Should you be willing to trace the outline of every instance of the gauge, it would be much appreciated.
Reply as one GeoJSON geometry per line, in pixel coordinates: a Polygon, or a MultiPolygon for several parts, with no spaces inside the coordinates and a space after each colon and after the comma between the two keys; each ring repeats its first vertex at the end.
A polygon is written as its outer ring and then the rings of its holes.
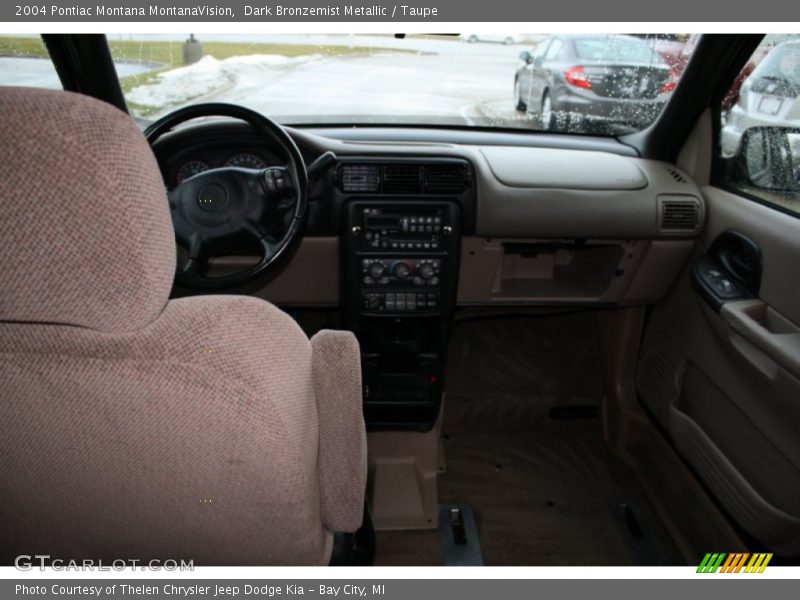
{"type": "Polygon", "coordinates": [[[185,180],[209,169],[210,167],[207,163],[198,160],[194,160],[185,163],[179,168],[176,175],[177,183],[181,183],[185,180]]]}
{"type": "Polygon", "coordinates": [[[265,160],[259,156],[251,153],[239,153],[229,158],[225,163],[225,167],[238,167],[252,169],[264,169],[269,166],[265,160]]]}

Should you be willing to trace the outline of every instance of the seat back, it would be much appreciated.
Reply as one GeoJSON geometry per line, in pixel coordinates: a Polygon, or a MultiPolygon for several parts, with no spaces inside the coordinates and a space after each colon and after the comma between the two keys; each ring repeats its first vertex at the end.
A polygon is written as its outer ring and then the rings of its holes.
{"type": "Polygon", "coordinates": [[[0,93],[0,162],[4,213],[0,229],[7,250],[0,264],[0,553],[0,564],[11,564],[18,555],[44,554],[63,559],[175,559],[210,565],[328,564],[334,531],[354,531],[361,522],[366,473],[364,424],[361,415],[359,351],[352,333],[322,332],[310,341],[292,319],[262,299],[236,296],[200,296],[168,301],[175,254],[165,195],[155,159],[130,117],[108,105],[73,94],[4,88],[0,93]]]}

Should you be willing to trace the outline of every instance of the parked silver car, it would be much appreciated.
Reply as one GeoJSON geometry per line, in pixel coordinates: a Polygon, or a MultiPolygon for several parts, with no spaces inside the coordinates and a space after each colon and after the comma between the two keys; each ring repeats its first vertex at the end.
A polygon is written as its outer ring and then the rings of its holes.
{"type": "Polygon", "coordinates": [[[514,99],[516,110],[537,114],[543,129],[564,129],[575,122],[591,121],[612,125],[615,130],[638,129],[650,124],[661,109],[669,92],[676,86],[668,65],[648,43],[632,36],[614,35],[559,35],[544,40],[532,51],[519,54],[524,64],[517,69],[514,82],[514,99]]]}
{"type": "Polygon", "coordinates": [[[721,132],[720,143],[723,156],[730,157],[736,154],[739,149],[744,132],[751,127],[770,126],[800,127],[800,41],[790,41],[777,45],[771,51],[753,71],[743,84],[738,98],[731,108],[721,132]]]}

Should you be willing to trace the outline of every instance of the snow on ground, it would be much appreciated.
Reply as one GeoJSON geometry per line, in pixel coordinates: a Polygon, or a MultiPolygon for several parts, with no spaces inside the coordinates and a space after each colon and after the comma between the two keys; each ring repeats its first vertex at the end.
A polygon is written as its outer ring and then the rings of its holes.
{"type": "Polygon", "coordinates": [[[208,54],[194,64],[158,73],[154,81],[133,88],[126,96],[127,100],[139,105],[152,109],[165,108],[184,103],[201,96],[207,95],[235,84],[242,77],[268,80],[278,70],[296,66],[302,63],[317,59],[319,55],[305,55],[294,57],[275,55],[255,54],[253,55],[236,56],[219,60],[208,54]]]}

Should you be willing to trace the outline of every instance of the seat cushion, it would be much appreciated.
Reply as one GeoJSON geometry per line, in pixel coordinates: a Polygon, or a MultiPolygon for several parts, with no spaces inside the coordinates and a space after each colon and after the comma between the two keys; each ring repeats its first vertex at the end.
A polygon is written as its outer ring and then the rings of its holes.
{"type": "Polygon", "coordinates": [[[54,557],[141,558],[166,557],[192,559],[199,565],[328,564],[333,536],[323,525],[318,470],[319,426],[312,374],[312,346],[294,320],[262,299],[233,296],[204,296],[171,301],[158,319],[138,332],[112,333],[52,325],[0,324],[0,478],[0,541],[2,564],[9,564],[18,553],[44,552],[54,557]]]}

